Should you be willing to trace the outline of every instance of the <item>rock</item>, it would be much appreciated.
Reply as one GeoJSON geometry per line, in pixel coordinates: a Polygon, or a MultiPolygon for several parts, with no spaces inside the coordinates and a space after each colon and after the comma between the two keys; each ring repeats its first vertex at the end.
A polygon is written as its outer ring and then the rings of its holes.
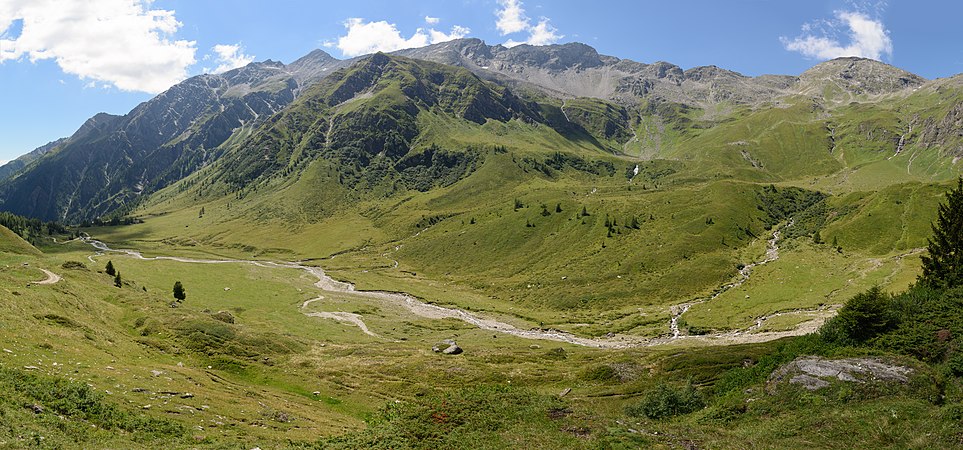
{"type": "Polygon", "coordinates": [[[219,311],[213,315],[212,313],[212,318],[226,323],[233,324],[235,323],[235,319],[232,313],[228,311],[219,311]]]}
{"type": "Polygon", "coordinates": [[[444,354],[455,355],[460,354],[464,351],[457,345],[453,345],[443,350],[442,353],[444,354]]]}
{"type": "Polygon", "coordinates": [[[830,386],[830,382],[805,374],[801,374],[793,377],[789,380],[789,384],[799,384],[805,389],[813,391],[830,386]]]}
{"type": "Polygon", "coordinates": [[[877,358],[851,358],[834,360],[817,357],[800,357],[777,369],[771,374],[767,383],[767,390],[771,393],[780,383],[796,384],[813,391],[830,386],[832,380],[855,383],[880,382],[903,383],[908,382],[908,375],[914,372],[912,368],[889,364],[877,358]]]}
{"type": "Polygon", "coordinates": [[[445,339],[432,347],[432,351],[437,353],[441,352],[445,352],[448,348],[453,347],[457,347],[456,341],[449,339],[445,339]]]}
{"type": "Polygon", "coordinates": [[[564,388],[558,395],[559,397],[563,397],[567,395],[571,392],[572,389],[570,388],[564,388]]]}
{"type": "Polygon", "coordinates": [[[531,349],[539,349],[541,348],[540,345],[534,344],[533,344],[528,347],[531,349]]]}
{"type": "Polygon", "coordinates": [[[194,394],[190,393],[185,393],[180,395],[180,398],[185,399],[193,398],[194,396],[194,394]]]}
{"type": "Polygon", "coordinates": [[[151,370],[151,372],[152,376],[156,377],[161,375],[165,373],[164,372],[160,370],[151,370]]]}
{"type": "Polygon", "coordinates": [[[312,394],[315,396],[320,396],[321,394],[321,392],[319,391],[314,391],[312,394]]]}
{"type": "Polygon", "coordinates": [[[41,414],[44,412],[44,408],[41,405],[37,404],[33,404],[28,407],[28,408],[36,414],[41,414]]]}
{"type": "Polygon", "coordinates": [[[450,339],[446,339],[432,347],[432,350],[437,353],[440,353],[452,355],[456,355],[462,353],[463,351],[456,343],[455,341],[450,339]]]}

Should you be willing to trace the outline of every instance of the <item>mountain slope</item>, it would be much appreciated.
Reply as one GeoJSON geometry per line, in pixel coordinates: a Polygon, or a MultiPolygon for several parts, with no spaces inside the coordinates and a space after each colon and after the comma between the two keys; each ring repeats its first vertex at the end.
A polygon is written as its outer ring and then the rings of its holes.
{"type": "Polygon", "coordinates": [[[319,51],[291,64],[291,68],[274,61],[256,63],[218,75],[201,75],[187,80],[135,108],[124,116],[97,115],[54,151],[37,160],[30,170],[0,185],[0,200],[5,210],[38,218],[74,221],[93,218],[124,208],[146,192],[151,192],[183,177],[218,157],[215,149],[235,132],[253,126],[290,103],[301,90],[327,74],[326,70],[346,64],[319,51]]]}
{"type": "Polygon", "coordinates": [[[32,162],[40,158],[48,152],[65,142],[67,138],[62,138],[48,143],[5,164],[0,167],[0,181],[9,178],[32,162]]]}

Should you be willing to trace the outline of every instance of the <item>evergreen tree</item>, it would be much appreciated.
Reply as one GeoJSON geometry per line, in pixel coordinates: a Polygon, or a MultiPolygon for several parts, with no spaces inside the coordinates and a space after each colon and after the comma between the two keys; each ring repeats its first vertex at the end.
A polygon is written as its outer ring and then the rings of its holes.
{"type": "Polygon", "coordinates": [[[122,287],[122,283],[121,272],[117,271],[114,278],[114,285],[119,288],[122,287]]]}
{"type": "Polygon", "coordinates": [[[107,264],[106,263],[105,271],[107,274],[112,276],[116,274],[115,269],[112,263],[113,262],[109,260],[107,264]]]}
{"type": "Polygon", "coordinates": [[[932,225],[933,237],[928,240],[928,256],[922,256],[922,273],[919,277],[920,283],[939,288],[948,288],[963,285],[963,177],[960,177],[956,188],[948,192],[946,196],[946,202],[939,205],[936,223],[932,225]]]}
{"type": "Polygon", "coordinates": [[[557,203],[555,211],[556,213],[560,213],[564,211],[562,209],[560,203],[557,203]]]}
{"type": "Polygon", "coordinates": [[[176,281],[173,286],[173,294],[174,298],[178,301],[182,301],[186,299],[186,292],[181,282],[180,281],[176,281]]]}

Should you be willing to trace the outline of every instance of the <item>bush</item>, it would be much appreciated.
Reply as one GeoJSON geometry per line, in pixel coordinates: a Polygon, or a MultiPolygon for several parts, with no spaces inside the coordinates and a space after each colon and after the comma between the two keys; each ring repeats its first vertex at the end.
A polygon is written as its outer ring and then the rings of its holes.
{"type": "Polygon", "coordinates": [[[676,388],[663,383],[658,384],[655,389],[647,392],[640,404],[628,407],[626,413],[632,416],[644,416],[650,419],[662,419],[690,413],[703,408],[705,404],[700,394],[691,383],[681,388],[676,388]]]}

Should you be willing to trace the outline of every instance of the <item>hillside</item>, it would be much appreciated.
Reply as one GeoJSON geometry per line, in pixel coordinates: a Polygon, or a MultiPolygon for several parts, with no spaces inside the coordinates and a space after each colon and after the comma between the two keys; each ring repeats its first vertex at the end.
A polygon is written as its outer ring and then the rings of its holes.
{"type": "Polygon", "coordinates": [[[268,60],[220,74],[192,77],[122,116],[98,113],[68,138],[46,147],[0,184],[0,209],[75,223],[115,217],[77,230],[2,213],[17,234],[0,226],[0,447],[123,448],[830,448],[870,444],[876,448],[949,448],[959,445],[963,399],[959,289],[918,282],[939,205],[953,198],[963,149],[963,84],[960,77],[930,81],[880,62],[849,57],[824,62],[798,75],[747,76],[712,65],[685,69],[666,62],[641,63],[604,55],[584,44],[505,47],[466,39],[341,62],[318,50],[288,65],[268,60]]]}

